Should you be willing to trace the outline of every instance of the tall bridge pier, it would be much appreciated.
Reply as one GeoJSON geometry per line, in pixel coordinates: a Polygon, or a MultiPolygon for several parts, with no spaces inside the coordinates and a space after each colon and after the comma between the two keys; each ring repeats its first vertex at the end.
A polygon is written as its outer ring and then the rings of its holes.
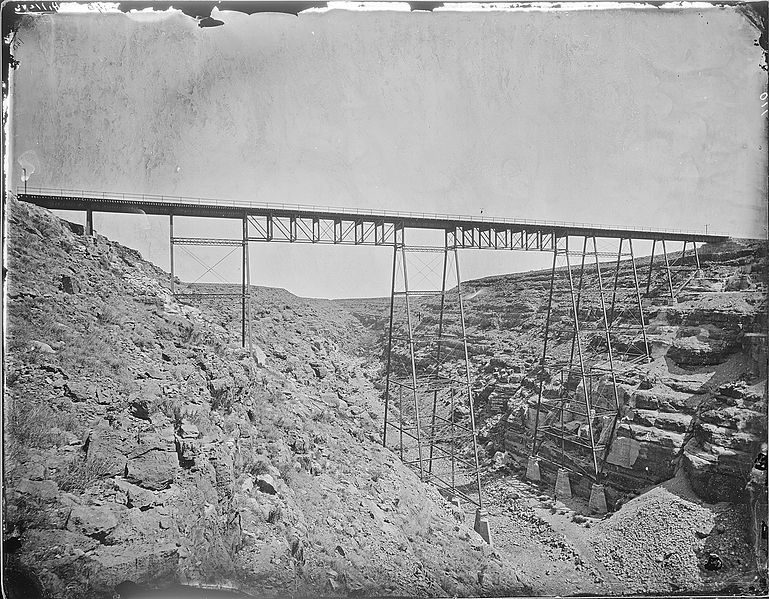
{"type": "Polygon", "coordinates": [[[604,476],[604,467],[620,410],[616,376],[650,359],[644,308],[652,291],[664,284],[670,303],[700,269],[697,243],[726,241],[727,237],[679,231],[598,227],[585,224],[279,204],[73,190],[31,188],[17,194],[18,199],[50,209],[86,212],[86,233],[93,234],[93,212],[162,214],[169,217],[170,291],[179,299],[208,294],[181,292],[175,287],[176,246],[219,246],[241,251],[241,279],[238,293],[220,293],[240,300],[242,346],[252,349],[249,252],[251,242],[386,246],[393,250],[385,374],[383,444],[391,449],[425,481],[434,484],[453,502],[462,499],[476,506],[476,529],[487,541],[491,540],[484,509],[470,357],[459,263],[460,250],[533,251],[553,253],[540,364],[530,376],[539,377],[530,462],[550,461],[565,473],[589,478],[600,491],[604,476]],[[224,218],[241,222],[241,236],[232,238],[182,237],[174,235],[175,217],[224,218]],[[407,245],[406,232],[417,229],[442,231],[443,246],[407,245]],[[653,249],[644,271],[634,251],[633,241],[651,240],[653,249]],[[557,289],[570,299],[566,314],[556,317],[553,295],[557,289]],[[438,323],[424,319],[421,306],[437,306],[438,323]],[[668,244],[683,242],[683,249],[671,263],[668,244]],[[568,356],[555,346],[556,337],[570,344],[568,356]],[[632,334],[637,341],[628,343],[619,338],[632,334]],[[622,276],[621,270],[629,264],[631,276],[622,276]],[[686,262],[689,243],[693,265],[686,262]]]}

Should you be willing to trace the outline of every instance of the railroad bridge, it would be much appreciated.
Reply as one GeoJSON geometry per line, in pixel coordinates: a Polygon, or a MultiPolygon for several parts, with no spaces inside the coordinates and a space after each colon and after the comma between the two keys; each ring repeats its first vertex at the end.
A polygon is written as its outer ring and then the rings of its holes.
{"type": "Polygon", "coordinates": [[[93,213],[139,213],[168,216],[170,251],[170,290],[179,300],[186,296],[175,289],[174,250],[176,246],[232,246],[242,248],[240,292],[242,346],[251,348],[249,246],[254,242],[387,246],[393,249],[382,443],[394,451],[426,481],[436,484],[454,503],[462,499],[477,505],[475,528],[487,541],[491,540],[483,501],[470,363],[461,284],[459,249],[548,252],[553,255],[540,363],[525,375],[539,384],[529,468],[538,471],[538,460],[549,459],[562,471],[589,478],[602,496],[605,463],[620,409],[616,375],[650,359],[643,305],[654,280],[671,302],[700,269],[697,244],[726,242],[727,236],[660,229],[594,226],[587,224],[373,210],[57,189],[32,188],[17,192],[18,199],[49,209],[86,212],[86,234],[93,234],[93,213]],[[242,234],[235,238],[183,237],[174,235],[174,217],[233,219],[242,224],[242,234]],[[433,246],[407,243],[407,232],[416,230],[442,231],[444,244],[433,246]],[[560,286],[571,302],[568,317],[553,317],[553,291],[560,286]],[[543,410],[544,384],[560,376],[564,390],[543,410]],[[418,303],[432,300],[438,309],[438,322],[424,323],[418,303]],[[652,241],[651,256],[640,265],[632,244],[639,240],[652,241]],[[561,448],[545,459],[539,452],[546,438],[561,448]],[[571,341],[569,355],[554,353],[555,339],[571,341]],[[642,342],[618,345],[618,335],[631,333],[642,342]],[[611,386],[610,400],[598,392],[598,379],[611,386]],[[590,467],[579,468],[569,454],[581,454],[590,467]],[[574,434],[574,421],[587,430],[587,435],[574,434]],[[633,275],[619,277],[621,265],[633,275]],[[603,343],[590,343],[599,333],[603,343]],[[680,245],[681,249],[671,253],[671,244],[680,245]],[[585,285],[586,273],[594,281],[585,285]]]}

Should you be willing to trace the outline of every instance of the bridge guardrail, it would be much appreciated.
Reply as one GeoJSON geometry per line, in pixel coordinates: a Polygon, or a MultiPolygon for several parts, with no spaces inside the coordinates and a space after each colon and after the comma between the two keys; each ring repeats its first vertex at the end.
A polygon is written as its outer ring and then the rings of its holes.
{"type": "MultiPolygon", "coordinates": [[[[268,202],[251,202],[244,200],[224,200],[220,199],[182,196],[170,196],[155,194],[141,194],[126,192],[109,192],[59,188],[28,187],[22,192],[17,188],[16,193],[81,197],[91,199],[117,200],[130,201],[135,200],[165,203],[193,204],[203,206],[212,206],[254,208],[263,208],[269,210],[299,210],[326,213],[348,214],[352,216],[368,215],[395,218],[417,218],[485,223],[496,223],[508,225],[528,225],[591,229],[619,229],[629,231],[699,235],[704,233],[687,230],[614,225],[579,223],[575,222],[525,219],[513,219],[493,216],[485,217],[439,213],[396,211],[362,208],[352,210],[348,207],[325,206],[306,204],[292,204],[268,202]]],[[[729,237],[728,233],[708,232],[704,234],[716,237],[729,237]]]]}

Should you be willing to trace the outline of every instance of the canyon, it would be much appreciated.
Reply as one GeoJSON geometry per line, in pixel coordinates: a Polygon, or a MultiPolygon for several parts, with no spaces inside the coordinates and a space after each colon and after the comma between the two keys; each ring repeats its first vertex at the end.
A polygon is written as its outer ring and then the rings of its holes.
{"type": "MultiPolygon", "coordinates": [[[[622,406],[607,461],[607,516],[594,515],[586,508],[590,487],[575,477],[570,501],[554,496],[556,469],[543,461],[541,482],[526,481],[539,385],[537,378],[551,271],[524,272],[463,282],[483,484],[494,538],[490,546],[473,530],[470,506],[455,507],[382,445],[384,351],[390,298],[331,301],[299,298],[282,289],[251,288],[252,351],[240,347],[240,307],[233,297],[202,296],[181,301],[170,293],[169,274],[144,260],[138,253],[33,206],[11,200],[8,243],[4,539],[7,588],[10,597],[108,597],[126,583],[147,589],[212,585],[255,595],[352,595],[487,596],[766,591],[766,242],[732,242],[700,248],[701,269],[672,303],[658,290],[644,306],[652,359],[618,375],[622,406]],[[712,554],[721,564],[711,570],[712,554]]],[[[424,332],[437,326],[437,302],[429,298],[416,305],[424,332]]],[[[551,409],[561,383],[552,379],[545,386],[542,414],[551,409]]],[[[555,318],[568,314],[568,297],[558,292],[553,297],[555,318]]],[[[181,291],[226,292],[226,286],[178,284],[181,291]]],[[[555,455],[558,447],[544,442],[542,455],[555,455]]],[[[564,352],[569,343],[562,338],[553,351],[564,352]]],[[[630,276],[624,262],[618,276],[630,276]]]]}

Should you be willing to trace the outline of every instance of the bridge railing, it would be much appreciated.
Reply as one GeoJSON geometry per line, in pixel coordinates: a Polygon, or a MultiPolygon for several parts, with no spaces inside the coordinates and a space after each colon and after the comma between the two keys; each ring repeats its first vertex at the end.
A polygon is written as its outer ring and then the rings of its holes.
{"type": "MultiPolygon", "coordinates": [[[[190,204],[202,206],[257,208],[268,210],[291,210],[341,214],[356,217],[364,215],[394,218],[464,221],[487,224],[494,223],[509,225],[526,225],[589,229],[607,229],[657,233],[669,233],[681,235],[701,235],[704,233],[678,229],[610,225],[604,224],[528,219],[512,219],[503,217],[460,215],[444,213],[434,213],[382,210],[378,209],[340,207],[305,204],[292,204],[269,202],[251,202],[246,200],[206,198],[186,196],[173,196],[154,194],[140,194],[128,192],[114,192],[59,188],[35,187],[17,188],[16,194],[74,197],[93,199],[152,202],[175,204],[190,204]]],[[[727,233],[707,232],[706,235],[717,237],[729,237],[727,233]]]]}

